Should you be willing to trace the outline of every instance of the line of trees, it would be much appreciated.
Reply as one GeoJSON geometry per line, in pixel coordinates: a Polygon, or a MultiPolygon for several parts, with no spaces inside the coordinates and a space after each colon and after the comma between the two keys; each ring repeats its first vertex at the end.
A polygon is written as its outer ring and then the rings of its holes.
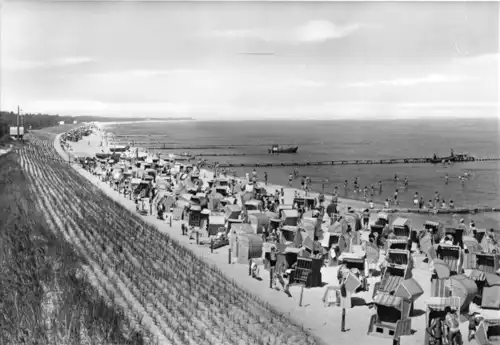
{"type": "MultiPolygon", "coordinates": [[[[178,120],[192,120],[192,118],[184,117],[186,118],[121,118],[109,117],[87,116],[66,116],[43,114],[35,114],[23,113],[24,128],[39,129],[47,127],[56,126],[63,120],[66,124],[76,121],[81,122],[104,121],[102,122],[113,121],[124,122],[134,120],[144,120],[148,119],[153,120],[167,120],[171,121],[178,120]]],[[[6,124],[9,126],[17,126],[17,114],[14,112],[10,112],[0,111],[0,131],[2,131],[2,123],[6,124]]],[[[0,137],[2,136],[0,132],[0,137]]]]}

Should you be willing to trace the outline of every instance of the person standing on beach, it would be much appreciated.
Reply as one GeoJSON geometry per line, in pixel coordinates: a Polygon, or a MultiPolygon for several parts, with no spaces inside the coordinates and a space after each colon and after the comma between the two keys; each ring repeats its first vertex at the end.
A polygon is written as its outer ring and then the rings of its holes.
{"type": "Polygon", "coordinates": [[[439,194],[437,190],[435,193],[434,199],[435,201],[435,207],[437,208],[439,204],[440,199],[441,199],[439,194]]]}
{"type": "Polygon", "coordinates": [[[289,187],[292,187],[294,176],[292,173],[290,173],[288,179],[288,183],[289,187]]]}
{"type": "Polygon", "coordinates": [[[398,191],[397,188],[394,194],[394,202],[395,206],[399,206],[398,193],[398,191]]]}
{"type": "Polygon", "coordinates": [[[449,181],[449,176],[447,172],[445,175],[445,184],[447,185],[449,181]]]}
{"type": "Polygon", "coordinates": [[[302,190],[306,191],[305,190],[305,177],[304,175],[301,179],[301,186],[302,190]]]}
{"type": "Polygon", "coordinates": [[[281,204],[285,204],[285,193],[284,188],[281,188],[280,197],[281,195],[281,204]]]}
{"type": "Polygon", "coordinates": [[[363,228],[364,230],[368,230],[370,228],[368,228],[370,216],[370,212],[369,209],[365,209],[363,212],[363,228]]]}
{"type": "Polygon", "coordinates": [[[419,205],[419,209],[420,209],[424,208],[425,204],[424,197],[422,196],[420,196],[419,205]]]}
{"type": "Polygon", "coordinates": [[[409,177],[405,176],[404,183],[405,188],[408,188],[409,183],[408,178],[409,177]]]}
{"type": "Polygon", "coordinates": [[[255,182],[257,179],[257,174],[256,169],[253,169],[252,173],[252,177],[255,182]]]}

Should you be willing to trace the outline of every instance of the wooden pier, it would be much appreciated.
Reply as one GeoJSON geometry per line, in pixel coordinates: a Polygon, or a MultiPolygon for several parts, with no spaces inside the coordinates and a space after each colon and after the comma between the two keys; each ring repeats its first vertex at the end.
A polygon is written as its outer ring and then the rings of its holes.
{"type": "MultiPolygon", "coordinates": [[[[295,167],[318,166],[334,166],[357,165],[377,165],[400,164],[441,164],[439,163],[433,163],[430,158],[397,158],[395,159],[369,160],[340,160],[322,161],[300,162],[278,162],[264,163],[256,162],[234,163],[219,163],[217,167],[221,168],[257,167],[295,167]]],[[[483,162],[487,162],[500,161],[500,157],[494,158],[477,158],[473,160],[458,162],[453,162],[453,164],[460,163],[483,162]]]]}

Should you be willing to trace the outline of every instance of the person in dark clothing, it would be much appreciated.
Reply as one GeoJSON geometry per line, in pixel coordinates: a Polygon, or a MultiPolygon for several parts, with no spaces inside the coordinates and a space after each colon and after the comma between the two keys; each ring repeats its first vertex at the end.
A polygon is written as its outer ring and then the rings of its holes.
{"type": "Polygon", "coordinates": [[[477,327],[478,327],[480,320],[477,313],[470,312],[469,315],[469,322],[468,331],[469,329],[468,336],[468,341],[470,342],[474,339],[477,327]]]}
{"type": "Polygon", "coordinates": [[[441,318],[435,318],[433,319],[432,319],[430,327],[427,330],[430,336],[430,343],[434,345],[442,345],[442,333],[443,327],[442,323],[443,323],[441,318]]]}

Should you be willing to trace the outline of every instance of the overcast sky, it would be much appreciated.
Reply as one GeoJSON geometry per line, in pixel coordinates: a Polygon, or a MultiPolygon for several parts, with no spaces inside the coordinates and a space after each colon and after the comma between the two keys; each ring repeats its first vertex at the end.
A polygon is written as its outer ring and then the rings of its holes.
{"type": "Polygon", "coordinates": [[[499,3],[493,2],[481,3],[463,1],[454,3],[360,3],[311,3],[307,2],[261,3],[74,2],[3,2],[0,21],[1,29],[0,101],[2,110],[14,110],[19,103],[25,111],[78,115],[135,116],[192,116],[199,119],[272,118],[309,118],[449,116],[471,115],[498,116],[499,3]]]}

